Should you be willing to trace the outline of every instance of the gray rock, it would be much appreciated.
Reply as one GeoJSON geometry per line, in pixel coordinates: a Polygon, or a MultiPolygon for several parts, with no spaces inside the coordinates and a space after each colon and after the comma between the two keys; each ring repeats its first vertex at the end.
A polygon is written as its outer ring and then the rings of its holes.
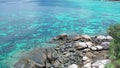
{"type": "Polygon", "coordinates": [[[74,46],[76,49],[80,49],[87,48],[87,46],[85,42],[76,42],[74,45],[74,46]]]}
{"type": "Polygon", "coordinates": [[[67,67],[69,68],[78,68],[78,65],[74,64],[72,64],[67,67]]]}
{"type": "Polygon", "coordinates": [[[100,36],[97,36],[94,40],[98,43],[102,42],[102,41],[106,40],[106,37],[102,35],[98,35],[100,36]]]}
{"type": "Polygon", "coordinates": [[[101,45],[103,48],[104,49],[109,49],[110,45],[110,42],[102,42],[101,45]]]}
{"type": "Polygon", "coordinates": [[[99,35],[99,37],[98,35],[96,39],[101,40],[107,39],[106,38],[106,37],[102,35],[99,35]]]}
{"type": "Polygon", "coordinates": [[[91,63],[87,63],[83,65],[83,68],[91,68],[92,66],[92,64],[91,63]]]}
{"type": "Polygon", "coordinates": [[[58,61],[58,60],[54,62],[56,63],[53,63],[53,66],[56,68],[60,68],[58,67],[62,64],[58,61]]]}
{"type": "Polygon", "coordinates": [[[91,40],[91,37],[88,35],[81,35],[82,38],[87,40],[91,40]]]}
{"type": "Polygon", "coordinates": [[[51,64],[52,62],[55,62],[58,57],[58,55],[54,48],[48,48],[46,49],[46,48],[41,48],[41,49],[34,49],[34,50],[32,50],[32,52],[28,56],[26,56],[26,58],[23,58],[16,63],[14,66],[15,68],[21,68],[20,66],[23,66],[24,65],[24,68],[34,68],[36,66],[41,68],[41,67],[51,67],[52,65],[51,64]],[[20,66],[19,65],[20,65],[20,66]]]}
{"type": "Polygon", "coordinates": [[[92,58],[94,54],[90,51],[88,53],[87,51],[85,55],[90,58],[92,58]]]}
{"type": "Polygon", "coordinates": [[[83,56],[82,60],[85,61],[90,59],[86,56],[83,56]]]}
{"type": "Polygon", "coordinates": [[[73,38],[74,41],[80,40],[84,40],[83,39],[87,41],[87,40],[91,40],[91,37],[88,35],[82,35],[74,37],[73,38]]]}
{"type": "Polygon", "coordinates": [[[57,51],[59,51],[61,49],[58,47],[54,49],[57,51]]]}
{"type": "Polygon", "coordinates": [[[72,38],[74,42],[75,41],[80,40],[82,38],[80,36],[76,36],[72,38]]]}
{"type": "Polygon", "coordinates": [[[53,40],[58,40],[67,38],[69,36],[65,33],[62,34],[53,38],[53,40]]]}
{"type": "Polygon", "coordinates": [[[66,55],[67,53],[68,52],[63,52],[63,55],[66,55]]]}
{"type": "Polygon", "coordinates": [[[89,52],[90,50],[91,49],[87,48],[81,51],[85,52],[89,52]]]}
{"type": "Polygon", "coordinates": [[[89,48],[92,50],[95,51],[97,50],[97,47],[93,46],[89,48]]]}
{"type": "Polygon", "coordinates": [[[104,48],[100,45],[98,45],[96,46],[97,50],[102,50],[104,48]]]}
{"type": "Polygon", "coordinates": [[[108,36],[107,35],[106,40],[110,41],[113,40],[112,36],[108,36]]]}
{"type": "Polygon", "coordinates": [[[74,54],[75,50],[74,48],[69,48],[68,50],[69,52],[73,52],[74,54]]]}
{"type": "Polygon", "coordinates": [[[104,68],[105,68],[105,65],[111,62],[109,59],[104,59],[102,60],[98,60],[92,64],[93,67],[104,68]]]}
{"type": "Polygon", "coordinates": [[[91,42],[86,42],[86,44],[88,47],[89,48],[94,44],[91,42]]]}

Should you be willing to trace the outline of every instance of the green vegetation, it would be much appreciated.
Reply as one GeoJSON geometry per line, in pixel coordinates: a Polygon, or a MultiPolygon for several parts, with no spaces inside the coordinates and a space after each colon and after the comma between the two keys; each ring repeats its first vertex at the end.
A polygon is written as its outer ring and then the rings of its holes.
{"type": "Polygon", "coordinates": [[[106,68],[115,68],[115,65],[112,63],[110,63],[106,65],[106,68]]]}
{"type": "Polygon", "coordinates": [[[113,26],[112,24],[108,30],[108,34],[112,36],[112,37],[115,39],[111,41],[110,50],[109,48],[110,56],[111,60],[112,58],[112,62],[105,67],[108,68],[120,68],[120,24],[114,24],[113,26]]]}
{"type": "Polygon", "coordinates": [[[113,24],[115,25],[111,25],[108,31],[109,35],[111,35],[116,41],[120,41],[120,24],[113,24]]]}
{"type": "Polygon", "coordinates": [[[111,35],[114,39],[111,43],[110,48],[110,52],[111,58],[115,60],[119,60],[120,58],[120,24],[113,24],[115,25],[111,25],[108,31],[109,35],[111,35]]]}

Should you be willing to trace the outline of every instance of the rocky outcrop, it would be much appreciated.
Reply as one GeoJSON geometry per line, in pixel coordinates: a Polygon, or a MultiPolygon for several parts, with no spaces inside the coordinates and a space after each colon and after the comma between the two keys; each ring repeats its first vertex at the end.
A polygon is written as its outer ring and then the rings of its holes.
{"type": "Polygon", "coordinates": [[[54,48],[43,48],[39,49],[34,49],[30,54],[25,57],[23,57],[23,58],[18,61],[20,62],[18,62],[13,66],[16,68],[38,68],[36,67],[40,68],[42,68],[46,67],[44,68],[52,67],[52,62],[56,62],[54,61],[56,60],[58,56],[56,55],[58,55],[54,48]]]}
{"type": "Polygon", "coordinates": [[[53,38],[52,42],[53,44],[56,40],[58,46],[50,48],[46,48],[34,49],[30,54],[25,57],[24,57],[17,62],[14,66],[16,68],[96,68],[96,67],[100,68],[104,68],[106,64],[110,62],[109,56],[108,55],[108,51],[110,43],[110,42],[113,38],[110,36],[91,36],[93,37],[86,35],[82,35],[71,37],[66,34],[62,34],[53,38]]]}

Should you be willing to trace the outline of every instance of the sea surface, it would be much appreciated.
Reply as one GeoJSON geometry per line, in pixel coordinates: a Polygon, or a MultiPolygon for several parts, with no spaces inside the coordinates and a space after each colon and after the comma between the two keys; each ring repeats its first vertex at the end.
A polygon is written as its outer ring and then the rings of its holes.
{"type": "Polygon", "coordinates": [[[26,53],[32,49],[37,47],[51,47],[56,45],[52,44],[51,45],[46,43],[49,40],[53,37],[62,33],[66,33],[70,35],[82,34],[95,35],[107,35],[107,30],[108,28],[111,24],[120,23],[120,2],[112,2],[91,0],[0,0],[0,68],[12,68],[13,65],[19,58],[21,56],[25,53],[26,53]]]}

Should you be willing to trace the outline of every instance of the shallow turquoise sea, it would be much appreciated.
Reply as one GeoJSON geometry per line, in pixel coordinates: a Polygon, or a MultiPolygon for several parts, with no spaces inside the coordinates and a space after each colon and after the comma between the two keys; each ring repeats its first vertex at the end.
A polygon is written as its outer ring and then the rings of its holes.
{"type": "Polygon", "coordinates": [[[12,66],[19,58],[23,54],[28,52],[32,49],[37,47],[47,47],[56,46],[53,44],[49,45],[45,42],[47,41],[53,37],[57,35],[62,33],[66,33],[70,35],[83,34],[94,35],[98,35],[102,34],[103,35],[107,35],[107,30],[110,24],[120,23],[120,2],[109,2],[103,1],[79,0],[64,0],[66,1],[58,0],[12,0],[0,0],[0,68],[12,68],[12,66]]]}

